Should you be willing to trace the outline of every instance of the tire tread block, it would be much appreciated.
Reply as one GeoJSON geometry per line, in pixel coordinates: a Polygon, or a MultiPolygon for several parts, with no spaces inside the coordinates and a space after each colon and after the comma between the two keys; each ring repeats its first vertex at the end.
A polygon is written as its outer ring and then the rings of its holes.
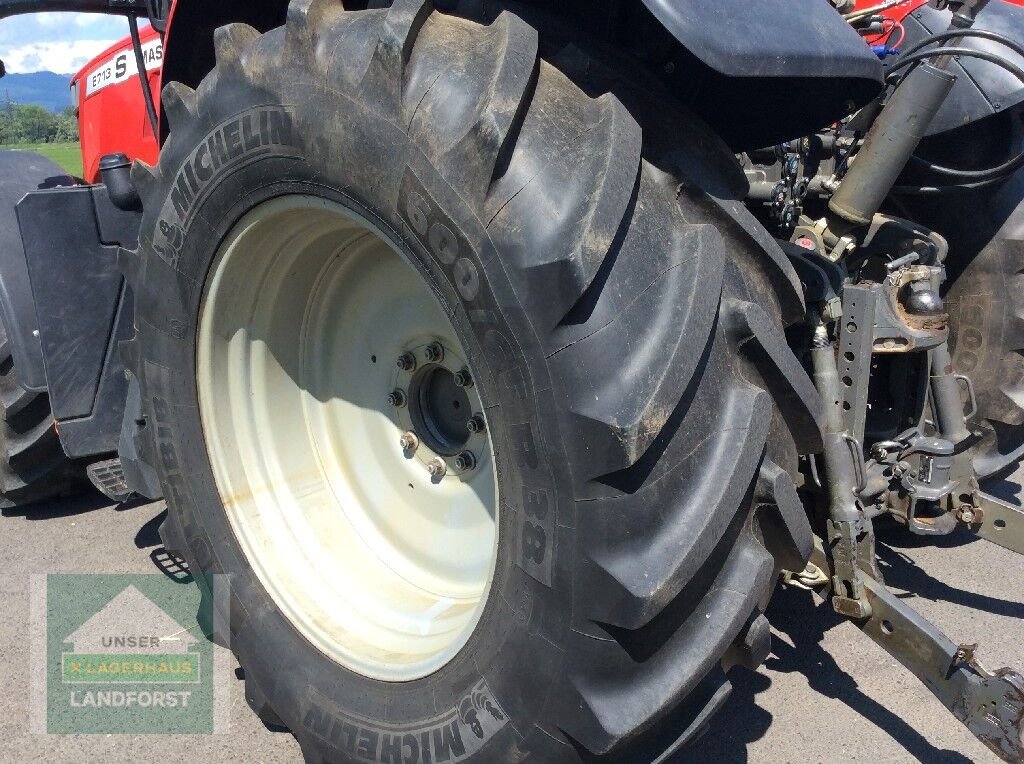
{"type": "Polygon", "coordinates": [[[642,134],[639,125],[614,96],[608,95],[581,103],[575,85],[542,61],[535,93],[504,174],[492,184],[484,208],[489,231],[508,259],[516,292],[542,332],[552,331],[587,291],[601,268],[623,226],[630,226],[628,217],[641,165],[642,134]],[[556,198],[550,195],[550,188],[563,189],[556,198]]]}
{"type": "Polygon", "coordinates": [[[772,419],[771,399],[765,392],[740,388],[722,397],[719,417],[706,420],[696,404],[692,410],[693,425],[681,428],[677,437],[684,441],[700,438],[700,423],[713,432],[685,458],[675,462],[670,485],[668,479],[631,495],[595,502],[595,507],[584,506],[582,511],[589,515],[587,524],[581,527],[588,556],[595,567],[581,574],[578,585],[590,591],[587,619],[629,629],[640,629],[658,615],[707,563],[739,512],[745,512],[745,498],[758,471],[772,419]],[[658,513],[644,511],[649,507],[663,507],[658,513]]]}
{"type": "MultiPolygon", "coordinates": [[[[361,82],[359,98],[361,102],[375,102],[398,123],[402,111],[402,95],[404,87],[406,65],[409,61],[419,32],[433,11],[433,3],[429,0],[396,0],[383,15],[379,29],[375,48],[361,82]]],[[[324,5],[323,0],[313,0],[314,5],[324,5]]],[[[310,28],[320,26],[309,24],[310,28]]]]}
{"type": "Polygon", "coordinates": [[[631,295],[628,302],[609,297],[616,319],[556,354],[553,366],[567,381],[566,407],[580,436],[568,445],[576,464],[583,466],[576,479],[591,480],[630,468],[639,462],[658,439],[689,387],[704,374],[705,352],[714,338],[725,256],[718,233],[709,225],[689,229],[678,241],[680,261],[668,263],[650,284],[645,279],[626,288],[616,283],[614,295],[631,295]]]}
{"type": "Polygon", "coordinates": [[[436,15],[424,25],[407,68],[404,107],[409,133],[436,166],[444,168],[448,181],[476,207],[481,209],[504,150],[516,134],[529,105],[539,69],[539,38],[537,32],[517,16],[504,11],[488,28],[469,23],[453,24],[450,19],[436,15]]]}
{"type": "Polygon", "coordinates": [[[789,473],[767,458],[762,464],[759,472],[756,496],[758,506],[758,518],[761,522],[763,533],[771,539],[769,545],[780,567],[792,571],[802,571],[813,551],[813,534],[807,521],[806,512],[799,497],[795,483],[789,473]],[[770,512],[770,516],[765,517],[765,512],[770,512]]]}
{"type": "Polygon", "coordinates": [[[819,453],[823,448],[824,406],[811,380],[790,349],[783,333],[777,329],[763,308],[752,302],[728,298],[723,305],[725,320],[740,346],[741,352],[755,367],[765,387],[771,391],[785,423],[791,432],[800,454],[819,453]]]}
{"type": "Polygon", "coordinates": [[[573,684],[575,697],[565,701],[575,712],[561,725],[565,732],[595,756],[607,754],[641,730],[649,729],[665,714],[681,702],[714,667],[719,658],[742,631],[773,575],[772,556],[749,535],[737,544],[717,580],[696,609],[654,656],[638,664],[611,643],[601,642],[596,649],[590,639],[593,667],[575,676],[573,684]]]}

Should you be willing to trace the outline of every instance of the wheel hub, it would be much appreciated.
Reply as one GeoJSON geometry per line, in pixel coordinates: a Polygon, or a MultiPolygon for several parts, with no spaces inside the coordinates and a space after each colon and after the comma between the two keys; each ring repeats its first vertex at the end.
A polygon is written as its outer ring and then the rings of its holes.
{"type": "Polygon", "coordinates": [[[235,226],[217,254],[204,294],[197,345],[197,381],[205,441],[218,490],[235,535],[252,568],[281,611],[309,641],[346,668],[383,681],[407,681],[425,676],[445,665],[465,645],[482,613],[496,562],[498,495],[491,446],[481,403],[466,356],[446,314],[425,281],[381,231],[343,207],[312,197],[283,197],[257,207],[235,226]]]}

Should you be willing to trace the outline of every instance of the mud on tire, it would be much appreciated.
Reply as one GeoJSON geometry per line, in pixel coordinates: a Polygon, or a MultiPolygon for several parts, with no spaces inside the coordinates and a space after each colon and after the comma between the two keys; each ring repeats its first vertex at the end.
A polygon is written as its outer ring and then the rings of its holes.
{"type": "Polygon", "coordinates": [[[268,723],[290,727],[309,761],[456,760],[501,761],[652,760],[690,741],[729,693],[726,664],[760,662],[769,644],[763,612],[781,567],[800,568],[811,551],[811,533],[794,485],[798,454],[820,450],[820,401],[785,341],[783,326],[803,317],[799,286],[781,251],[724,189],[735,161],[696,119],[678,130],[685,143],[651,156],[635,117],[611,94],[592,99],[538,55],[538,33],[509,12],[484,25],[432,11],[423,0],[397,0],[389,10],[348,11],[327,0],[298,0],[289,6],[287,26],[263,35],[237,24],[216,33],[217,67],[195,92],[172,82],[162,97],[171,132],[158,168],[135,167],[146,210],[139,253],[124,260],[137,297],[137,370],[169,510],[162,537],[199,572],[231,575],[230,643],[245,671],[247,698],[268,723]],[[220,243],[240,218],[263,201],[291,194],[316,195],[370,219],[433,288],[466,349],[487,414],[501,499],[496,569],[482,617],[465,647],[443,669],[400,685],[374,680],[341,667],[300,637],[251,568],[226,518],[204,443],[196,384],[196,334],[207,275],[220,243]]]}

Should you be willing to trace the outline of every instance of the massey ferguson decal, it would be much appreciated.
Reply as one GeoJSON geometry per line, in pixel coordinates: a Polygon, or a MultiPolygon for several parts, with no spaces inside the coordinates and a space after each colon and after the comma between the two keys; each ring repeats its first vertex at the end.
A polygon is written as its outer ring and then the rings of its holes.
{"type": "Polygon", "coordinates": [[[506,725],[507,717],[491,693],[485,681],[481,679],[456,707],[437,717],[412,724],[390,727],[343,713],[315,693],[304,715],[303,726],[314,735],[344,751],[352,760],[377,764],[438,764],[464,761],[482,749],[490,739],[506,725]]]}
{"type": "MultiPolygon", "coordinates": [[[[91,96],[107,87],[121,83],[138,74],[138,69],[134,53],[130,48],[116,54],[93,70],[85,77],[86,89],[86,96],[91,96]]],[[[162,66],[163,48],[161,39],[156,39],[146,43],[142,47],[143,58],[147,72],[158,69],[162,66]]]]}

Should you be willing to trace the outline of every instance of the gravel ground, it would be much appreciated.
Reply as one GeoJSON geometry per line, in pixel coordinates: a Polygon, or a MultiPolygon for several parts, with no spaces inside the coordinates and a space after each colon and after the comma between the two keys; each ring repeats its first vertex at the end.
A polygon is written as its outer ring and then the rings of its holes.
{"type": "MultiPolygon", "coordinates": [[[[778,593],[768,614],[775,629],[772,654],[760,672],[733,671],[733,696],[704,737],[681,760],[727,762],[821,762],[836,761],[909,762],[997,762],[905,669],[809,593],[789,589],[778,593]]],[[[95,499],[81,499],[34,509],[30,513],[8,512],[0,522],[0,609],[5,614],[0,629],[0,762],[163,761],[170,755],[182,760],[228,762],[297,762],[302,760],[291,735],[267,731],[249,710],[243,698],[241,681],[232,681],[229,734],[209,736],[60,736],[29,733],[29,595],[31,574],[93,572],[124,573],[155,571],[152,555],[161,549],[157,531],[163,508],[159,503],[122,511],[95,499]]],[[[940,539],[937,545],[924,544],[896,530],[880,532],[879,554],[891,588],[911,592],[910,603],[959,642],[982,642],[981,658],[989,667],[1010,666],[1024,668],[1021,621],[1024,616],[1024,565],[1019,557],[980,540],[940,539]]],[[[1024,470],[993,490],[1010,498],[1020,493],[1024,470]]]]}

